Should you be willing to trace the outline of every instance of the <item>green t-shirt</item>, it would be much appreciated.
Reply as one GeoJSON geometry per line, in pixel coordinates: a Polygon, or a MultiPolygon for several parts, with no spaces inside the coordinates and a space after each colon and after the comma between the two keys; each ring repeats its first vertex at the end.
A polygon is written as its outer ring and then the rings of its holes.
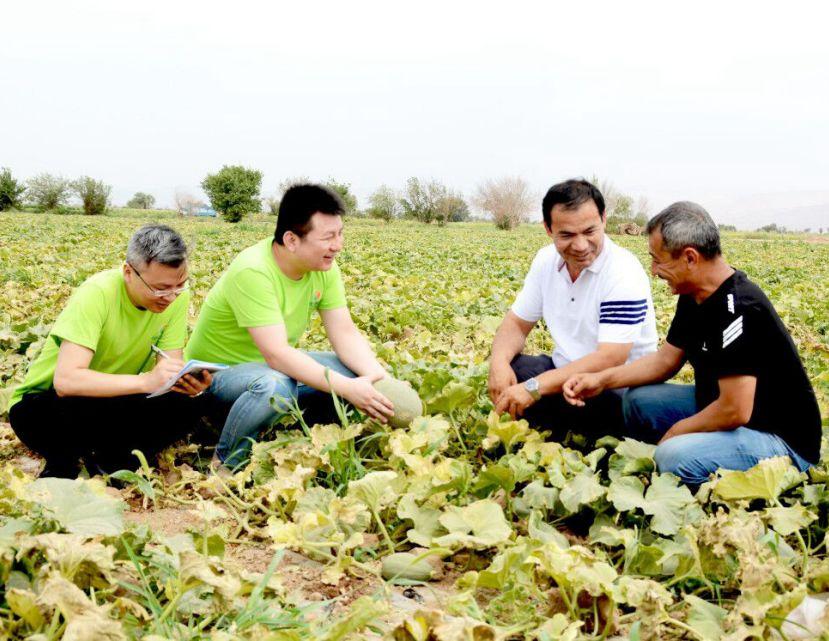
{"type": "Polygon", "coordinates": [[[77,288],[55,322],[40,353],[31,365],[23,382],[12,394],[11,405],[19,401],[25,393],[42,392],[51,389],[60,345],[63,339],[95,351],[88,369],[103,373],[133,375],[152,369],[156,361],[150,346],[154,344],[162,350],[183,349],[186,339],[189,292],[184,292],[160,314],[136,308],[129,298],[121,269],[114,269],[95,274],[77,288]]]}
{"type": "Polygon", "coordinates": [[[289,344],[296,347],[315,311],[346,307],[345,291],[339,267],[334,263],[329,271],[310,271],[298,280],[289,279],[279,268],[272,254],[272,239],[268,238],[242,251],[233,261],[208,294],[185,352],[185,359],[197,359],[231,365],[249,362],[263,362],[264,358],[249,335],[248,328],[284,324],[289,344]]]}

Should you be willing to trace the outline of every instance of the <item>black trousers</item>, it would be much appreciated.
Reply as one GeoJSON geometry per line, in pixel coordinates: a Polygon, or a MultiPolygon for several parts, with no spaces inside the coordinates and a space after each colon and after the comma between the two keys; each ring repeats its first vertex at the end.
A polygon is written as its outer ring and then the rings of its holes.
{"type": "MultiPolygon", "coordinates": [[[[552,440],[562,440],[571,431],[596,439],[606,435],[620,436],[624,435],[624,424],[622,408],[622,392],[610,390],[586,401],[585,407],[576,407],[569,404],[561,394],[545,396],[526,410],[523,417],[533,426],[552,431],[552,440]]],[[[531,356],[519,354],[511,362],[511,366],[516,375],[519,383],[555,368],[552,358],[546,355],[531,356]]]]}
{"type": "Polygon", "coordinates": [[[90,471],[107,473],[120,469],[135,469],[139,463],[130,451],[139,449],[150,459],[163,448],[193,431],[204,411],[203,398],[192,398],[174,392],[150,399],[143,394],[106,398],[78,397],[59,397],[53,389],[42,393],[27,394],[10,409],[9,418],[12,428],[18,437],[26,446],[46,459],[46,475],[72,478],[76,476],[82,459],[90,471]]]}

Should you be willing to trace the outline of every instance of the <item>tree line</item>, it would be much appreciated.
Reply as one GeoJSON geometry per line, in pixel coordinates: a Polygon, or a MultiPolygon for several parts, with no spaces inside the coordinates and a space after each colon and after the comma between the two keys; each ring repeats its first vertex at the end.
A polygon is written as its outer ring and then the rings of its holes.
{"type": "MultiPolygon", "coordinates": [[[[467,202],[462,193],[433,178],[410,177],[402,187],[381,184],[369,197],[367,206],[361,210],[349,183],[330,178],[323,183],[341,196],[347,214],[384,220],[407,219],[440,225],[471,220],[470,204],[488,216],[498,228],[508,230],[528,221],[530,213],[539,208],[541,195],[534,192],[527,181],[516,175],[481,181],[467,202]]],[[[0,171],[0,211],[26,205],[41,211],[54,211],[66,206],[73,195],[80,198],[84,214],[101,215],[110,207],[111,186],[87,176],[72,181],[46,172],[24,181],[17,180],[7,167],[0,171]]],[[[311,181],[306,176],[300,176],[283,180],[272,195],[262,196],[262,171],[238,165],[226,165],[216,172],[208,174],[200,184],[212,208],[228,222],[238,222],[248,214],[263,212],[277,215],[281,197],[290,186],[311,181]]],[[[605,198],[610,232],[639,233],[648,220],[650,209],[648,201],[643,197],[635,199],[619,190],[610,182],[594,176],[589,179],[600,188],[605,198]],[[629,232],[631,222],[635,231],[629,232]]],[[[174,197],[174,208],[182,215],[192,215],[200,208],[208,204],[186,191],[176,190],[174,197]]],[[[127,208],[150,209],[155,205],[155,196],[138,191],[126,204],[127,208]]]]}

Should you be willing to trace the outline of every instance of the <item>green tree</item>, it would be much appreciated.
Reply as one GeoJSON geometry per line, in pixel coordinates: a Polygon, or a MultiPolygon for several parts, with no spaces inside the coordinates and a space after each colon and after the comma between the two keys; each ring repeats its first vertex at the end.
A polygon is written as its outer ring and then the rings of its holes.
{"type": "Polygon", "coordinates": [[[428,190],[424,184],[416,177],[412,177],[408,179],[404,193],[400,200],[400,204],[405,217],[421,221],[427,223],[431,223],[433,219],[433,207],[430,199],[428,190]]]}
{"type": "Polygon", "coordinates": [[[610,212],[610,215],[618,219],[630,220],[633,216],[633,201],[631,197],[624,194],[619,194],[613,208],[610,212]]]}
{"type": "Polygon", "coordinates": [[[468,208],[464,209],[466,204],[461,196],[436,180],[423,181],[413,176],[407,182],[403,195],[399,201],[404,217],[427,223],[437,222],[441,226],[456,217],[464,217],[464,210],[468,216],[468,208]]]}
{"type": "Polygon", "coordinates": [[[151,209],[155,203],[155,197],[149,194],[142,192],[136,192],[132,199],[128,201],[126,206],[129,208],[138,209],[151,209]]]}
{"type": "Polygon", "coordinates": [[[351,183],[339,182],[331,178],[324,185],[339,195],[341,198],[345,207],[346,214],[354,215],[358,213],[356,196],[350,191],[351,183]]]}
{"type": "Polygon", "coordinates": [[[89,215],[101,215],[105,213],[109,205],[109,198],[111,191],[111,186],[87,176],[83,176],[72,183],[72,188],[77,195],[81,200],[84,214],[89,215]]]}
{"type": "Polygon", "coordinates": [[[250,169],[240,166],[223,166],[221,170],[214,174],[209,174],[203,181],[201,185],[210,200],[212,207],[221,214],[227,222],[239,222],[246,214],[260,211],[261,204],[259,198],[263,173],[257,170],[250,169]]]}
{"type": "Polygon", "coordinates": [[[445,198],[442,206],[447,210],[448,216],[448,222],[464,222],[469,220],[470,214],[468,205],[460,193],[450,192],[445,198]]]}
{"type": "Polygon", "coordinates": [[[17,181],[13,176],[9,168],[3,168],[0,172],[0,211],[4,211],[10,209],[19,207],[21,203],[21,198],[26,189],[25,185],[17,181]]]}
{"type": "Polygon", "coordinates": [[[32,178],[27,181],[27,196],[33,203],[45,210],[53,210],[66,203],[71,193],[72,183],[62,177],[53,175],[46,173],[42,173],[32,178]]]}
{"type": "Polygon", "coordinates": [[[369,208],[368,212],[369,216],[387,221],[390,221],[399,215],[400,207],[398,195],[394,189],[386,185],[382,185],[375,190],[369,198],[369,208]]]}

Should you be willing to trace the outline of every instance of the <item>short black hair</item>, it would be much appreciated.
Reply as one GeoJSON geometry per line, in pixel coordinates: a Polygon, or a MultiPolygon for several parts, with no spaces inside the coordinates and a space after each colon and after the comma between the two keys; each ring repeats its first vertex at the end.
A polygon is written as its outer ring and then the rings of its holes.
{"type": "Polygon", "coordinates": [[[280,204],[275,232],[274,241],[280,245],[284,245],[284,234],[290,231],[302,238],[310,229],[310,219],[317,212],[333,215],[344,215],[345,209],[341,197],[325,186],[314,184],[298,184],[289,188],[282,197],[280,204]]]}
{"type": "Polygon", "coordinates": [[[576,209],[585,202],[592,200],[596,205],[599,211],[600,218],[604,219],[605,211],[605,203],[604,198],[598,188],[585,179],[570,179],[563,182],[553,185],[547,192],[542,201],[542,214],[546,227],[551,229],[552,215],[552,210],[555,205],[561,205],[568,210],[576,209]]]}

